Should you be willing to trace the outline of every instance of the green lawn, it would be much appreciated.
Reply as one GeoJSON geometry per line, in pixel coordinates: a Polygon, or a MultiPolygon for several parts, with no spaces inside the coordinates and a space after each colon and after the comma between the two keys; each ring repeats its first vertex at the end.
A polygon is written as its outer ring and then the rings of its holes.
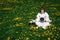
{"type": "Polygon", "coordinates": [[[51,1],[47,0],[0,0],[0,40],[60,40],[60,0],[49,0],[51,1]],[[49,28],[48,26],[46,30],[42,29],[44,28],[38,28],[37,30],[35,25],[28,25],[28,23],[31,19],[35,19],[37,14],[42,6],[44,6],[45,10],[47,11],[50,16],[50,18],[52,21],[51,25],[52,24],[49,28]]]}

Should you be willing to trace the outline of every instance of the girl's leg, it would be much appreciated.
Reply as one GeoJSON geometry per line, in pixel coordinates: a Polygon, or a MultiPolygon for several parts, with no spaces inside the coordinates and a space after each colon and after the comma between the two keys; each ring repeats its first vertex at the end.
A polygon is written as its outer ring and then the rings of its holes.
{"type": "Polygon", "coordinates": [[[46,22],[42,23],[42,28],[45,29],[46,29],[47,26],[50,26],[49,22],[46,22]]]}
{"type": "Polygon", "coordinates": [[[37,26],[37,28],[42,26],[41,23],[42,22],[35,22],[35,23],[37,26]]]}

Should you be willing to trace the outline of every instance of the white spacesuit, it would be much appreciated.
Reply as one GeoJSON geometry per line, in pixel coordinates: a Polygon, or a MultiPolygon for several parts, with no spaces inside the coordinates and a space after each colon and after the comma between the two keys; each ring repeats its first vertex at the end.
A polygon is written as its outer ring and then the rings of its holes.
{"type": "Polygon", "coordinates": [[[37,18],[34,20],[30,21],[30,23],[34,23],[33,22],[37,25],[37,29],[39,27],[43,27],[41,28],[46,29],[46,27],[50,25],[51,19],[50,21],[49,16],[47,12],[43,12],[45,13],[39,13],[37,14],[37,18]],[[40,18],[44,18],[44,21],[42,22],[41,23],[40,18]]]}

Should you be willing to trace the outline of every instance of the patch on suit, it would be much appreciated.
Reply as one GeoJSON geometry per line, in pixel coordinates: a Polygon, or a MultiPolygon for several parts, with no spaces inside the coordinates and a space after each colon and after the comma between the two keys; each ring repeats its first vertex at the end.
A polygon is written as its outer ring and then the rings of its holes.
{"type": "Polygon", "coordinates": [[[42,16],[40,19],[40,22],[44,22],[44,18],[42,16]]]}

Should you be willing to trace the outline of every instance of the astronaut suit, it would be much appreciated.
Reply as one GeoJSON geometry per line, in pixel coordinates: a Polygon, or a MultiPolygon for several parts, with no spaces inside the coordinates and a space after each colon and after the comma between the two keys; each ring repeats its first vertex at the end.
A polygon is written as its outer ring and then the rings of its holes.
{"type": "Polygon", "coordinates": [[[37,14],[37,18],[34,20],[30,21],[30,23],[33,23],[34,22],[36,26],[37,24],[37,29],[39,27],[43,27],[41,28],[46,29],[47,26],[50,26],[51,19],[50,21],[49,16],[47,12],[43,12],[45,13],[39,13],[37,14]],[[44,22],[43,20],[41,23],[40,18],[44,18],[44,22]]]}

